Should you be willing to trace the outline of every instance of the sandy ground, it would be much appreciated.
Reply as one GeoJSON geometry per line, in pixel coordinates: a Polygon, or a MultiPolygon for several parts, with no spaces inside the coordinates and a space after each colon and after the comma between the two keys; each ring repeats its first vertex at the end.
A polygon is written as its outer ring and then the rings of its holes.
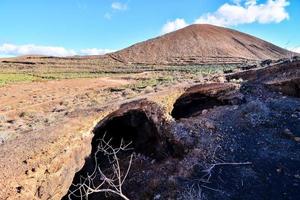
{"type": "MultiPolygon", "coordinates": [[[[68,113],[80,108],[84,108],[98,104],[105,103],[108,97],[109,92],[107,88],[117,87],[123,85],[128,84],[129,80],[106,78],[96,78],[92,79],[78,79],[54,81],[39,82],[16,84],[3,87],[0,88],[0,137],[1,143],[7,140],[17,137],[18,134],[26,133],[37,130],[54,123],[63,118],[68,118],[68,113]]],[[[119,96],[115,97],[111,94],[110,99],[119,98],[119,96]]]]}
{"type": "Polygon", "coordinates": [[[64,101],[62,100],[73,98],[77,95],[82,94],[89,91],[98,89],[123,85],[128,83],[128,81],[122,80],[118,80],[107,78],[100,78],[96,79],[78,79],[54,81],[39,82],[35,82],[26,84],[17,84],[4,87],[0,88],[0,103],[1,105],[0,114],[6,114],[14,112],[23,111],[32,108],[48,107],[46,105],[50,105],[55,102],[64,101]]]}

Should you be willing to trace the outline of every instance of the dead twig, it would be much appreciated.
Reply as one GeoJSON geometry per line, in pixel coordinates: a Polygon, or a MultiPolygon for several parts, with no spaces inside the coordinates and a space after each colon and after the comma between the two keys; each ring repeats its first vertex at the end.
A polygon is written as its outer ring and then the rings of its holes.
{"type": "Polygon", "coordinates": [[[213,164],[210,164],[209,167],[201,171],[205,174],[199,179],[198,180],[201,184],[200,183],[200,187],[204,188],[217,192],[223,192],[220,190],[209,187],[206,185],[204,184],[208,184],[211,183],[211,179],[213,170],[217,167],[226,166],[239,166],[250,165],[253,163],[251,162],[228,162],[222,161],[222,159],[217,158],[216,155],[218,149],[222,147],[218,146],[217,146],[213,153],[212,160],[213,164]],[[218,160],[219,160],[219,162],[215,161],[218,160]]]}
{"type": "Polygon", "coordinates": [[[131,150],[129,147],[131,143],[125,144],[122,138],[119,147],[113,147],[111,144],[112,139],[105,141],[105,135],[99,140],[99,144],[96,152],[94,156],[95,166],[94,170],[91,174],[87,174],[87,177],[80,177],[80,183],[72,185],[77,189],[70,191],[68,197],[70,200],[74,197],[87,200],[89,195],[96,193],[105,193],[105,195],[111,194],[115,194],[125,200],[129,200],[129,198],[125,196],[123,192],[122,187],[127,177],[131,167],[133,158],[133,154],[130,155],[129,162],[125,171],[125,173],[122,173],[120,165],[120,161],[118,155],[120,153],[126,151],[131,150]],[[99,162],[98,154],[100,153],[108,159],[110,166],[110,170],[103,171],[99,162]]]}

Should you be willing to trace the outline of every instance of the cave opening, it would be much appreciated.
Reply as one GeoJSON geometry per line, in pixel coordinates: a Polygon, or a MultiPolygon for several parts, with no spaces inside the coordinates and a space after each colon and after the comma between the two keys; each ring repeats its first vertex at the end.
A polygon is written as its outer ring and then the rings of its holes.
{"type": "Polygon", "coordinates": [[[207,96],[207,95],[200,93],[192,93],[190,94],[181,96],[173,105],[173,109],[171,113],[172,117],[176,119],[177,120],[183,118],[188,118],[196,115],[200,112],[205,109],[210,109],[215,107],[216,106],[220,106],[227,105],[228,103],[224,101],[220,100],[216,97],[207,96]]]}
{"type": "Polygon", "coordinates": [[[109,119],[105,122],[101,124],[94,129],[94,137],[92,143],[92,154],[94,154],[97,149],[98,140],[104,136],[108,139],[111,139],[112,146],[118,146],[122,140],[126,143],[131,143],[131,147],[133,148],[136,153],[140,153],[152,158],[157,159],[161,159],[162,157],[161,153],[162,149],[161,143],[162,141],[159,134],[155,124],[152,119],[149,118],[144,111],[138,110],[130,110],[122,115],[113,117],[109,119]]]}
{"type": "Polygon", "coordinates": [[[279,83],[271,84],[267,84],[267,85],[271,90],[280,92],[285,95],[295,97],[300,98],[300,78],[296,79],[295,79],[283,81],[279,83]]]}
{"type": "MultiPolygon", "coordinates": [[[[74,194],[69,192],[76,191],[78,184],[83,182],[83,181],[88,175],[93,174],[98,164],[101,163],[101,167],[104,172],[109,172],[113,167],[110,159],[108,159],[104,154],[97,151],[101,140],[110,141],[110,145],[114,148],[118,148],[122,140],[126,144],[130,144],[130,150],[121,152],[118,156],[121,170],[126,171],[129,162],[129,158],[132,153],[138,153],[155,160],[160,161],[167,157],[170,146],[166,140],[166,138],[162,138],[161,134],[152,118],[147,115],[145,111],[136,109],[138,110],[130,110],[124,113],[119,114],[113,113],[99,123],[93,130],[94,136],[92,140],[92,151],[89,157],[87,158],[83,167],[80,171],[76,173],[68,193],[62,200],[72,199],[80,199],[86,197],[78,192],[74,194]]],[[[118,196],[108,196],[104,193],[96,193],[88,195],[88,199],[119,199],[118,196]]],[[[97,185],[102,181],[101,177],[99,178],[95,178],[93,184],[97,185]]]]}

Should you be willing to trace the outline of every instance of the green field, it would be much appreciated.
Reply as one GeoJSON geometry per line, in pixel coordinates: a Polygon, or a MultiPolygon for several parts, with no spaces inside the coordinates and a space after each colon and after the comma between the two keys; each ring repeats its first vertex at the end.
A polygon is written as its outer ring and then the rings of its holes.
{"type": "Polygon", "coordinates": [[[109,67],[94,69],[96,68],[91,69],[88,67],[82,67],[80,70],[78,66],[75,68],[65,66],[58,68],[48,66],[45,68],[40,67],[34,68],[21,67],[16,64],[15,65],[5,66],[0,66],[0,86],[11,84],[37,81],[56,80],[66,79],[87,78],[110,77],[124,76],[138,79],[139,83],[133,87],[136,88],[143,88],[147,86],[154,86],[163,83],[171,83],[178,80],[187,80],[196,79],[200,76],[207,76],[219,73],[223,73],[223,71],[236,69],[237,65],[210,65],[178,66],[135,66],[113,67],[109,67]],[[139,76],[139,80],[136,75],[145,72],[150,73],[150,76],[144,77],[139,76]]]}

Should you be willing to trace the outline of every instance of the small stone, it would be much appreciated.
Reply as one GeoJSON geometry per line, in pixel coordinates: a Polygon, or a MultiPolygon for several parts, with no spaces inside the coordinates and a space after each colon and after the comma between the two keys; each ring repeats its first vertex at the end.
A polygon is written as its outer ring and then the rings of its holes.
{"type": "Polygon", "coordinates": [[[155,194],[154,200],[159,200],[161,197],[160,193],[159,195],[158,193],[156,196],[155,194]]]}
{"type": "Polygon", "coordinates": [[[218,76],[218,82],[223,83],[227,82],[226,78],[224,76],[220,76],[219,78],[218,76]]]}
{"type": "Polygon", "coordinates": [[[294,137],[294,139],[296,142],[300,142],[300,137],[294,137]]]}
{"type": "Polygon", "coordinates": [[[209,129],[213,129],[212,130],[216,129],[216,127],[212,122],[208,121],[205,122],[205,127],[209,129]]]}
{"type": "Polygon", "coordinates": [[[131,89],[128,88],[126,89],[122,92],[122,96],[124,96],[124,97],[136,95],[136,92],[135,92],[131,89]]]}
{"type": "Polygon", "coordinates": [[[66,110],[67,109],[63,106],[59,106],[55,107],[52,111],[53,112],[62,112],[66,110]]]}
{"type": "Polygon", "coordinates": [[[285,129],[283,132],[286,136],[293,137],[293,133],[288,129],[285,129]]]}
{"type": "Polygon", "coordinates": [[[282,171],[283,170],[279,168],[275,170],[278,172],[276,173],[281,173],[282,171]]]}
{"type": "Polygon", "coordinates": [[[298,174],[294,175],[295,178],[300,179],[300,175],[298,174]]]}
{"type": "Polygon", "coordinates": [[[202,109],[202,114],[204,114],[204,115],[208,113],[208,110],[204,109],[203,111],[202,109]]]}
{"type": "Polygon", "coordinates": [[[198,148],[195,148],[193,151],[193,152],[195,155],[199,155],[204,151],[198,148]]]}
{"type": "Polygon", "coordinates": [[[150,93],[154,92],[154,90],[151,86],[147,86],[144,91],[146,92],[144,93],[150,93]]]}
{"type": "Polygon", "coordinates": [[[241,77],[239,80],[238,78],[238,82],[241,83],[244,81],[241,77]]]}
{"type": "Polygon", "coordinates": [[[233,110],[236,110],[240,107],[238,105],[234,105],[233,108],[233,110]]]}
{"type": "Polygon", "coordinates": [[[170,176],[168,179],[168,182],[171,184],[176,184],[176,178],[174,176],[170,176]]]}

